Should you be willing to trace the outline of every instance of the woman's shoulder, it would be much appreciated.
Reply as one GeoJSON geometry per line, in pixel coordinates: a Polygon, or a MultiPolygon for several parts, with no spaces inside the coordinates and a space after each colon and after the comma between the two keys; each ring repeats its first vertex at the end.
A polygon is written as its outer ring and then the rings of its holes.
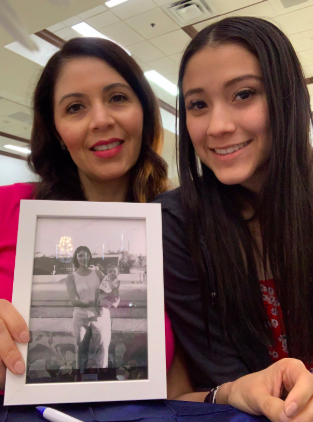
{"type": "Polygon", "coordinates": [[[34,190],[35,188],[35,184],[31,183],[18,183],[10,185],[0,186],[0,196],[2,204],[5,200],[9,200],[9,202],[12,202],[13,200],[30,199],[33,197],[34,190]]]}
{"type": "Polygon", "coordinates": [[[178,188],[168,191],[165,192],[157,196],[153,202],[156,203],[160,203],[162,207],[162,212],[166,211],[174,216],[179,218],[180,220],[184,220],[184,216],[183,205],[181,195],[181,189],[179,186],[178,188]]]}
{"type": "Polygon", "coordinates": [[[3,223],[9,215],[15,214],[19,212],[19,205],[21,200],[26,199],[31,199],[33,196],[35,185],[30,183],[19,183],[11,185],[0,186],[0,223],[3,223]]]}

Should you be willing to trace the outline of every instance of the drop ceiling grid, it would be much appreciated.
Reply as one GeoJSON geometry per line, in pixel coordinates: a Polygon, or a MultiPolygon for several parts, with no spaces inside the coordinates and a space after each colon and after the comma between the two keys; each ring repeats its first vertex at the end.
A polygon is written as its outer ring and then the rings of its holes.
{"type": "Polygon", "coordinates": [[[213,23],[223,18],[231,16],[250,16],[261,17],[268,20],[276,17],[277,16],[275,12],[271,6],[268,2],[264,2],[257,4],[234,11],[215,18],[210,19],[209,21],[205,21],[198,24],[192,26],[198,31],[202,30],[205,27],[210,23],[213,23]]]}
{"type": "MultiPolygon", "coordinates": [[[[88,11],[83,14],[73,17],[53,26],[48,29],[64,40],[68,40],[78,35],[69,25],[81,22],[86,15],[85,22],[89,24],[106,36],[118,42],[128,48],[137,60],[143,63],[146,71],[154,67],[149,62],[153,62],[166,56],[181,54],[183,49],[190,39],[185,33],[161,8],[157,3],[152,0],[134,0],[108,10],[104,10],[100,7],[94,9],[92,16],[88,16],[88,11]],[[172,47],[168,46],[162,49],[163,41],[172,47]],[[159,38],[168,33],[168,44],[166,38],[159,38]],[[155,27],[151,27],[151,23],[155,23],[155,27]]],[[[168,56],[166,61],[159,63],[158,68],[159,73],[165,76],[170,73],[174,73],[177,59],[174,60],[168,56]]]]}
{"type": "Polygon", "coordinates": [[[208,21],[193,25],[198,32],[209,24],[228,16],[256,16],[268,20],[278,26],[290,39],[297,53],[304,70],[307,77],[313,76],[313,0],[310,0],[297,6],[289,8],[284,8],[281,4],[280,0],[267,0],[267,1],[247,7],[239,11],[235,11],[212,19],[208,21]]]}
{"type": "MultiPolygon", "coordinates": [[[[178,65],[182,52],[190,38],[161,8],[169,0],[132,0],[109,10],[106,6],[100,6],[77,16],[66,20],[59,24],[61,28],[55,25],[57,30],[51,31],[67,40],[74,36],[75,32],[68,26],[84,19],[88,23],[110,38],[114,39],[129,49],[144,70],[154,69],[173,82],[177,83],[178,73],[174,66],[178,65]],[[151,22],[156,24],[153,29],[151,22]]],[[[223,17],[240,15],[261,17],[269,20],[282,29],[291,39],[307,76],[313,76],[313,41],[309,38],[313,38],[313,0],[308,1],[292,8],[285,9],[279,0],[266,0],[262,1],[250,0],[222,0],[211,0],[210,5],[220,13],[224,13],[223,17]],[[235,11],[227,13],[235,7],[235,11]]],[[[209,24],[221,18],[217,17],[195,25],[194,28],[198,31],[209,24]]]]}

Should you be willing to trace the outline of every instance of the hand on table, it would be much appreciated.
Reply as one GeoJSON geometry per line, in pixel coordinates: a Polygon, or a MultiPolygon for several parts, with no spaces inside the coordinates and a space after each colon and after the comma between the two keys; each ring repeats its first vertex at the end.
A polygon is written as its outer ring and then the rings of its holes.
{"type": "Polygon", "coordinates": [[[0,299],[0,389],[4,390],[6,367],[14,374],[22,375],[25,371],[25,364],[21,355],[14,341],[25,343],[29,342],[29,330],[24,320],[11,303],[3,299],[0,299]]]}
{"type": "Polygon", "coordinates": [[[266,369],[243,377],[231,383],[228,383],[221,387],[218,393],[221,400],[218,399],[218,403],[225,402],[225,394],[227,397],[227,403],[245,412],[258,415],[263,414],[269,418],[272,422],[308,422],[313,421],[313,375],[307,370],[302,362],[298,360],[289,358],[280,360],[266,369]],[[280,398],[283,389],[287,391],[288,395],[285,401],[280,398]]]}

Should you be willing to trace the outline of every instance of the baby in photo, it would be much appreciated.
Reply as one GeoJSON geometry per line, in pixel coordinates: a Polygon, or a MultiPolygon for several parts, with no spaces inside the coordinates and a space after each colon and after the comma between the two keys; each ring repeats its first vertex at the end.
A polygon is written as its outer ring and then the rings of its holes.
{"type": "Polygon", "coordinates": [[[118,279],[119,271],[118,265],[110,264],[107,267],[107,275],[103,279],[101,283],[98,291],[98,295],[99,305],[108,308],[112,306],[117,307],[120,301],[119,288],[120,284],[120,280],[118,279]]]}

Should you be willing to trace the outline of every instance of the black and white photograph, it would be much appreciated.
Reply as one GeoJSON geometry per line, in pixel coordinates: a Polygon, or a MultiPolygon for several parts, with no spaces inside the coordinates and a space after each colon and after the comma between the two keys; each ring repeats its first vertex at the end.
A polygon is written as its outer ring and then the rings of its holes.
{"type": "Polygon", "coordinates": [[[28,347],[26,384],[76,382],[148,379],[147,320],[147,268],[146,223],[145,219],[109,218],[51,218],[39,217],[37,221],[34,256],[30,317],[31,340],[28,347]]]}
{"type": "Polygon", "coordinates": [[[26,365],[26,372],[20,376],[7,371],[6,376],[4,403],[8,405],[139,400],[166,398],[165,332],[161,204],[72,201],[22,200],[20,208],[12,303],[30,328],[30,343],[16,343],[26,365]]]}

